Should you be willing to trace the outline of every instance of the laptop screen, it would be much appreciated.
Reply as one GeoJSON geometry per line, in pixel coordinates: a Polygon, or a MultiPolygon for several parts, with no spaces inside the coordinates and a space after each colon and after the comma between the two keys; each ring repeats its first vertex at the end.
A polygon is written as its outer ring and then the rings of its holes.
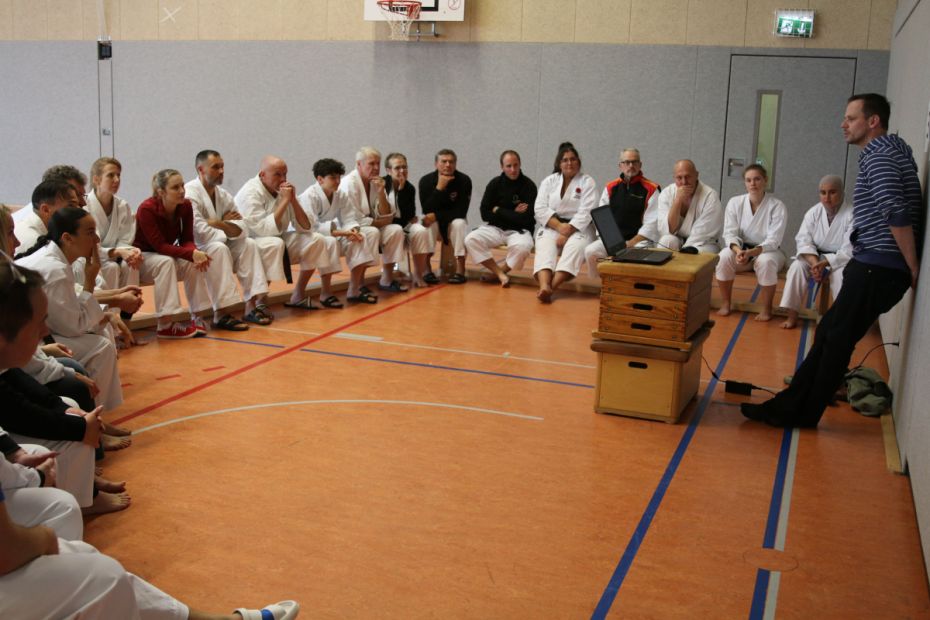
{"type": "Polygon", "coordinates": [[[625,240],[614,218],[609,205],[605,205],[592,209],[591,216],[595,226],[606,249],[608,256],[613,256],[620,250],[626,247],[625,240]]]}

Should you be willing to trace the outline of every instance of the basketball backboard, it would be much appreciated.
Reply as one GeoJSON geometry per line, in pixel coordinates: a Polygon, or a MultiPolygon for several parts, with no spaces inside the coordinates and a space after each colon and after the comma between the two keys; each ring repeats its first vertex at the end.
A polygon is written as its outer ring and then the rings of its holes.
{"type": "MultiPolygon", "coordinates": [[[[465,0],[422,0],[420,15],[418,21],[425,22],[454,21],[464,21],[464,10],[465,0]]],[[[386,21],[386,16],[378,4],[377,0],[364,0],[364,20],[369,21],[386,21]]]]}

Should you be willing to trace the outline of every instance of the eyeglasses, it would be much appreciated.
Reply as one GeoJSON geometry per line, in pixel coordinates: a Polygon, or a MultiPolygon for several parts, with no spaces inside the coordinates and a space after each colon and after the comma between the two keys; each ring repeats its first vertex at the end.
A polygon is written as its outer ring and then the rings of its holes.
{"type": "Polygon", "coordinates": [[[635,160],[623,160],[619,161],[620,165],[629,165],[629,166],[641,164],[641,160],[637,159],[635,160]]]}
{"type": "Polygon", "coordinates": [[[27,280],[26,276],[17,268],[12,258],[4,251],[0,250],[0,257],[2,257],[9,266],[11,274],[18,282],[22,284],[26,284],[27,280]]]}

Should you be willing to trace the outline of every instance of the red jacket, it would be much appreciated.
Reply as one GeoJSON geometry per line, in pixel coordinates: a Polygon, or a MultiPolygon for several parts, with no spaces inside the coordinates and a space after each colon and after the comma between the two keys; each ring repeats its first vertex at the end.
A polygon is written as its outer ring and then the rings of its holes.
{"type": "Polygon", "coordinates": [[[193,238],[193,210],[190,201],[186,199],[176,207],[173,217],[169,217],[161,200],[155,196],[145,200],[139,207],[136,214],[136,233],[133,245],[145,252],[154,252],[172,257],[193,261],[193,252],[196,248],[193,238]]]}

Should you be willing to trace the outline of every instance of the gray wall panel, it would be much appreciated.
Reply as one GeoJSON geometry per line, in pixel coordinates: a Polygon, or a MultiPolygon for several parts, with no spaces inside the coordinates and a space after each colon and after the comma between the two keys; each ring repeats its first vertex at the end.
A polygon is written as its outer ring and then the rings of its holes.
{"type": "Polygon", "coordinates": [[[2,108],[0,116],[0,172],[0,202],[23,204],[30,202],[31,193],[45,169],[54,164],[69,163],[86,170],[99,154],[99,138],[96,44],[85,42],[0,42],[0,77],[2,108]]]}

